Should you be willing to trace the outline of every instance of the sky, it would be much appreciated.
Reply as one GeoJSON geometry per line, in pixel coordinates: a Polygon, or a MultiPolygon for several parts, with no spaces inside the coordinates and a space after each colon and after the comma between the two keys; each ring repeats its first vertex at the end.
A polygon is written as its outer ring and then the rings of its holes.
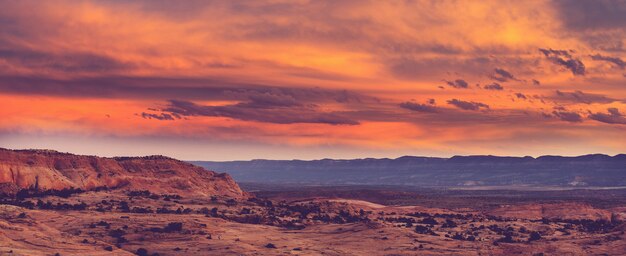
{"type": "Polygon", "coordinates": [[[160,1],[0,1],[0,148],[43,148],[82,154],[106,156],[161,154],[186,160],[298,159],[388,157],[407,155],[442,156],[487,154],[515,156],[611,154],[626,153],[626,1],[506,1],[300,1],[160,1]]]}

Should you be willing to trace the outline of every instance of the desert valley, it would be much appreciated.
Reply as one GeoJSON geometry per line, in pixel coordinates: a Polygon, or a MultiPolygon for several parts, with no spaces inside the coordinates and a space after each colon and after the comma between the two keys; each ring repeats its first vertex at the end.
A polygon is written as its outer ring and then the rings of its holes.
{"type": "Polygon", "coordinates": [[[228,174],[219,174],[188,163],[161,156],[106,158],[76,155],[44,150],[2,150],[0,154],[0,177],[2,196],[0,203],[0,255],[617,255],[626,251],[624,232],[626,228],[626,191],[618,189],[602,194],[582,190],[575,193],[549,192],[542,197],[530,192],[513,193],[509,196],[502,192],[434,190],[420,191],[401,190],[382,187],[358,187],[320,186],[308,187],[247,184],[251,192],[244,191],[228,174]]]}

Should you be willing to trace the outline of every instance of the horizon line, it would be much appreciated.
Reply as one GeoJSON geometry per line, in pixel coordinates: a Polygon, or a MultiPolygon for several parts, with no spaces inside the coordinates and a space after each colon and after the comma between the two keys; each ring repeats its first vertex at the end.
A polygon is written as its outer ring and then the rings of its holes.
{"type": "Polygon", "coordinates": [[[129,155],[108,156],[94,155],[66,152],[53,149],[29,148],[8,148],[0,147],[0,150],[21,151],[28,151],[51,152],[65,154],[100,157],[105,158],[121,158],[128,157],[132,158],[149,157],[157,156],[170,158],[181,161],[188,162],[236,162],[259,161],[315,161],[334,160],[339,161],[362,160],[395,160],[406,157],[419,158],[446,159],[451,159],[457,157],[486,157],[509,158],[528,158],[537,159],[543,157],[557,157],[572,158],[597,155],[607,156],[612,158],[617,156],[626,155],[626,153],[619,153],[612,155],[604,153],[592,153],[576,155],[565,155],[551,154],[535,156],[531,156],[527,155],[523,156],[501,155],[488,154],[466,155],[461,155],[457,154],[447,157],[434,156],[416,155],[404,155],[396,157],[377,157],[343,158],[327,158],[305,159],[298,159],[294,158],[290,159],[279,159],[257,158],[241,160],[194,160],[180,159],[166,155],[158,154],[127,156],[129,155]]]}

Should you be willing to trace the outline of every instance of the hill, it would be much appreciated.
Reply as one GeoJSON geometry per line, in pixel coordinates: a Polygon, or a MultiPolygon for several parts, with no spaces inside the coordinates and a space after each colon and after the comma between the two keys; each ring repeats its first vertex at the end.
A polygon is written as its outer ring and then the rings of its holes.
{"type": "Polygon", "coordinates": [[[47,150],[16,150],[0,149],[0,191],[10,195],[21,189],[34,189],[42,191],[48,190],[79,189],[87,191],[105,188],[110,189],[147,190],[158,193],[174,193],[184,195],[210,196],[214,195],[236,198],[245,197],[245,194],[228,174],[212,172],[191,164],[163,156],[129,157],[105,158],[101,157],[76,155],[47,150]]]}

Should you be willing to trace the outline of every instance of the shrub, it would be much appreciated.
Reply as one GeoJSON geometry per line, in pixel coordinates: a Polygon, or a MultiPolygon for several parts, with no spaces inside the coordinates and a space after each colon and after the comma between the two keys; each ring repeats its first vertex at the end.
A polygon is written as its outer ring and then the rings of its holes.
{"type": "Polygon", "coordinates": [[[226,205],[229,206],[233,206],[237,205],[237,201],[233,199],[229,199],[226,201],[226,205]]]}
{"type": "Polygon", "coordinates": [[[427,217],[425,218],[419,222],[423,224],[433,225],[437,225],[438,223],[434,218],[430,217],[427,217]]]}
{"type": "Polygon", "coordinates": [[[534,231],[532,232],[531,232],[528,240],[529,242],[534,241],[540,240],[542,237],[539,232],[534,231]]]}
{"type": "Polygon", "coordinates": [[[130,212],[130,208],[127,202],[125,201],[121,201],[119,207],[118,205],[118,209],[122,211],[123,212],[130,212]]]}
{"type": "Polygon", "coordinates": [[[513,240],[511,235],[510,234],[506,234],[506,235],[498,240],[497,240],[498,242],[509,243],[514,243],[515,241],[513,240]]]}
{"type": "Polygon", "coordinates": [[[105,221],[101,221],[96,224],[98,226],[103,226],[108,227],[111,225],[107,222],[105,221]]]}
{"type": "Polygon", "coordinates": [[[437,234],[432,231],[429,227],[420,225],[416,225],[415,228],[415,232],[419,234],[427,234],[435,236],[439,236],[437,234]]]}
{"type": "Polygon", "coordinates": [[[463,237],[464,236],[458,233],[454,233],[456,234],[454,235],[450,238],[457,240],[465,240],[465,238],[463,237]]]}
{"type": "Polygon", "coordinates": [[[148,251],[144,248],[139,248],[138,250],[137,248],[136,255],[142,256],[146,256],[148,255],[148,251]]]}
{"type": "Polygon", "coordinates": [[[119,248],[123,242],[124,243],[128,242],[128,240],[126,238],[122,237],[118,237],[116,242],[118,245],[119,248]]]}
{"type": "Polygon", "coordinates": [[[127,233],[123,230],[119,229],[117,229],[109,231],[108,235],[112,237],[118,238],[123,236],[127,233]]]}
{"type": "Polygon", "coordinates": [[[451,219],[447,219],[446,218],[445,223],[442,224],[442,228],[452,228],[457,227],[457,224],[453,221],[451,219]]]}
{"type": "Polygon", "coordinates": [[[131,212],[136,213],[153,213],[153,210],[149,208],[137,207],[133,207],[131,211],[131,212]]]}
{"type": "Polygon", "coordinates": [[[177,232],[182,231],[183,223],[179,222],[169,222],[168,225],[163,228],[163,232],[177,232]]]}
{"type": "Polygon", "coordinates": [[[204,207],[200,209],[199,208],[198,213],[201,213],[207,215],[211,212],[210,211],[207,207],[204,207]]]}

